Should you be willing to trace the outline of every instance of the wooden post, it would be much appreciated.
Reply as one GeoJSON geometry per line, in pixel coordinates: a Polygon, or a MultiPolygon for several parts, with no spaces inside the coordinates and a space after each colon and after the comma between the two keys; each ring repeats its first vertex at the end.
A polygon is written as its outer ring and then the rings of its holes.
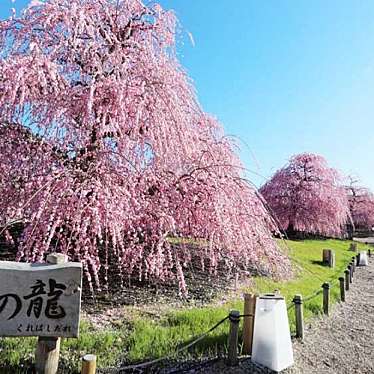
{"type": "Polygon", "coordinates": [[[331,255],[329,265],[329,267],[334,268],[336,263],[336,261],[335,252],[333,251],[331,251],[331,255]]]}
{"type": "Polygon", "coordinates": [[[254,324],[254,320],[256,301],[256,295],[250,294],[244,294],[244,315],[252,315],[250,316],[244,317],[243,322],[243,344],[242,353],[245,355],[251,355],[252,353],[253,334],[254,324]]]}
{"type": "Polygon", "coordinates": [[[347,291],[349,290],[350,280],[350,273],[349,269],[347,269],[344,271],[345,277],[345,290],[347,291]]]}
{"type": "Polygon", "coordinates": [[[359,252],[356,256],[355,268],[357,266],[359,266],[360,262],[360,254],[359,252]]]}
{"type": "Polygon", "coordinates": [[[355,265],[355,260],[351,260],[350,264],[351,268],[351,274],[352,280],[353,280],[355,268],[354,263],[355,265]]]}
{"type": "Polygon", "coordinates": [[[83,356],[82,361],[82,367],[81,374],[95,374],[96,372],[96,356],[91,354],[86,354],[88,355],[83,356]]]}
{"type": "Polygon", "coordinates": [[[350,269],[351,273],[351,283],[353,283],[354,273],[354,261],[351,261],[350,265],[351,267],[351,271],[350,269]]]}
{"type": "Polygon", "coordinates": [[[352,266],[350,265],[348,265],[349,275],[349,282],[352,283],[352,266]]]}
{"type": "Polygon", "coordinates": [[[60,343],[61,339],[53,337],[39,337],[35,354],[35,366],[37,374],[56,374],[58,370],[58,366],[60,349],[60,343]]]}
{"type": "Polygon", "coordinates": [[[371,256],[371,249],[368,249],[368,255],[370,259],[371,256]]]}
{"type": "Polygon", "coordinates": [[[323,249],[322,256],[322,260],[323,264],[333,268],[335,267],[335,252],[330,249],[323,249]]]}
{"type": "Polygon", "coordinates": [[[331,252],[331,250],[327,249],[323,249],[322,256],[322,260],[323,264],[328,264],[330,260],[331,252]]]}
{"type": "Polygon", "coordinates": [[[323,311],[325,315],[329,315],[329,299],[330,289],[330,285],[329,283],[325,283],[322,285],[323,291],[323,311]]]}
{"type": "Polygon", "coordinates": [[[228,345],[228,364],[231,366],[236,366],[238,363],[238,334],[240,318],[239,319],[240,313],[240,312],[236,310],[232,310],[229,315],[230,325],[228,345]]]}
{"type": "Polygon", "coordinates": [[[302,341],[304,337],[303,312],[303,304],[302,295],[298,294],[299,295],[295,295],[293,300],[295,307],[295,311],[296,331],[296,338],[300,338],[302,341]]]}
{"type": "Polygon", "coordinates": [[[340,287],[340,297],[342,302],[346,301],[345,300],[345,290],[344,277],[339,277],[340,287]]]}
{"type": "MultiPolygon", "coordinates": [[[[60,347],[61,338],[53,337],[39,337],[35,354],[35,366],[37,374],[56,374],[58,370],[60,347]]],[[[54,253],[47,256],[47,264],[58,264],[65,263],[69,260],[66,255],[54,253]]]]}
{"type": "MultiPolygon", "coordinates": [[[[355,272],[356,264],[356,256],[353,256],[352,259],[351,263],[352,265],[352,269],[353,273],[355,272]]],[[[356,255],[359,256],[359,255],[360,254],[356,255]]]]}

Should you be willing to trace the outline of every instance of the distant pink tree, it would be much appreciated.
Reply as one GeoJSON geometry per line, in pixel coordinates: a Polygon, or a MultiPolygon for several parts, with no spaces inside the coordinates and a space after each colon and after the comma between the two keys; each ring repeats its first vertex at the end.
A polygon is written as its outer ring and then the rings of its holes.
{"type": "Polygon", "coordinates": [[[321,156],[313,154],[304,153],[292,157],[288,165],[279,170],[275,174],[260,190],[267,202],[279,221],[281,227],[292,235],[296,232],[300,232],[330,236],[341,235],[348,220],[349,214],[348,200],[345,190],[341,185],[339,174],[335,169],[328,167],[326,160],[321,156]]]}
{"type": "Polygon", "coordinates": [[[355,229],[367,230],[371,230],[374,225],[374,196],[372,192],[368,189],[364,187],[357,185],[358,181],[353,178],[350,178],[350,184],[346,188],[348,195],[349,206],[352,219],[355,229]]]}
{"type": "Polygon", "coordinates": [[[147,6],[138,0],[47,0],[43,2],[35,1],[19,16],[0,22],[0,133],[0,196],[0,214],[3,226],[20,219],[25,226],[18,247],[18,260],[41,261],[50,250],[67,253],[71,259],[82,261],[88,282],[99,284],[99,275],[103,274],[106,281],[108,272],[118,268],[123,276],[133,276],[151,281],[178,280],[181,291],[185,292],[184,268],[197,265],[213,273],[222,266],[229,271],[240,271],[255,266],[272,273],[284,274],[288,273],[288,261],[277,246],[271,235],[277,228],[255,189],[242,178],[242,166],[234,152],[235,145],[224,135],[220,124],[203,112],[198,103],[191,83],[177,60],[175,52],[175,15],[156,4],[147,6]],[[200,246],[186,247],[173,245],[169,238],[174,236],[199,239],[200,246]]]}

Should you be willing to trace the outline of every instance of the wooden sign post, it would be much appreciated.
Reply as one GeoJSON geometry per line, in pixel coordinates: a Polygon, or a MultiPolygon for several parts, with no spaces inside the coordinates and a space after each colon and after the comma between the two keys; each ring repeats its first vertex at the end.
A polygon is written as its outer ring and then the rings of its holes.
{"type": "Polygon", "coordinates": [[[82,367],[81,374],[95,374],[96,372],[96,356],[91,354],[86,354],[88,355],[83,356],[82,361],[82,367]]]}
{"type": "Polygon", "coordinates": [[[323,264],[333,268],[335,267],[335,253],[333,250],[329,249],[323,249],[322,256],[322,260],[323,264]]]}
{"type": "Polygon", "coordinates": [[[26,336],[39,336],[36,352],[36,368],[38,374],[57,374],[60,341],[60,337],[76,338],[79,334],[80,307],[81,299],[82,275],[82,267],[81,263],[66,262],[65,256],[60,254],[48,255],[48,264],[35,264],[0,261],[0,336],[11,336],[15,337],[26,336]]]}
{"type": "Polygon", "coordinates": [[[253,334],[254,326],[254,320],[256,300],[257,295],[251,294],[244,294],[244,314],[245,316],[243,320],[243,331],[242,335],[243,339],[242,340],[243,342],[242,353],[246,355],[251,355],[252,353],[253,334]]]}

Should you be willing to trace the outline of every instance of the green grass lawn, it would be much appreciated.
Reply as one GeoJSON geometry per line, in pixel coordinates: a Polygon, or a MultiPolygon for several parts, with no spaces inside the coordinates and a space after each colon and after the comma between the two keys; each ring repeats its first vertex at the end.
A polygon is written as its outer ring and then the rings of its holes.
{"type": "MultiPolygon", "coordinates": [[[[86,353],[97,354],[99,367],[115,366],[122,362],[135,362],[163,356],[172,352],[179,346],[188,342],[194,337],[204,332],[227,315],[230,309],[243,310],[243,301],[235,298],[223,304],[218,301],[213,305],[199,308],[172,310],[163,313],[161,318],[153,319],[144,315],[132,318],[130,322],[116,324],[115,328],[97,332],[89,323],[82,321],[80,339],[64,339],[62,343],[60,360],[61,366],[68,372],[79,372],[79,358],[86,353]]],[[[339,299],[339,286],[337,280],[341,275],[354,254],[348,250],[350,242],[337,240],[307,240],[305,241],[286,241],[287,248],[295,270],[295,275],[292,280],[281,282],[261,277],[254,278],[252,289],[243,289],[243,292],[264,293],[278,289],[290,304],[295,294],[302,294],[304,298],[320,289],[323,282],[328,281],[334,284],[331,289],[331,298],[334,303],[339,299]],[[321,265],[322,251],[326,248],[335,250],[336,256],[336,267],[332,269],[321,265]]],[[[36,338],[1,338],[0,343],[0,365],[11,367],[9,372],[16,373],[20,365],[27,366],[32,362],[36,342],[36,338]]],[[[225,351],[229,324],[225,322],[190,351],[187,356],[204,356],[225,351]]],[[[312,316],[322,312],[322,295],[318,295],[304,304],[304,315],[307,320],[312,316]]],[[[294,311],[290,308],[289,315],[291,330],[294,331],[294,311]]],[[[358,248],[365,248],[363,244],[358,244],[358,248]]]]}
{"type": "MultiPolygon", "coordinates": [[[[307,240],[303,241],[287,241],[290,257],[293,262],[296,274],[293,280],[285,282],[275,282],[269,279],[263,278],[255,278],[257,292],[263,293],[277,288],[286,299],[289,305],[292,301],[293,297],[297,294],[301,294],[304,299],[318,290],[322,291],[322,284],[326,281],[330,283],[330,298],[334,304],[340,299],[340,288],[338,278],[344,275],[343,273],[351,259],[355,254],[348,250],[349,246],[349,241],[329,240],[322,241],[307,240]],[[331,249],[335,250],[336,258],[336,264],[334,269],[322,265],[322,249],[331,249]]],[[[315,314],[322,313],[322,293],[304,303],[304,317],[306,320],[315,314]]],[[[289,317],[291,332],[295,329],[294,311],[292,308],[289,312],[289,317]]],[[[365,248],[365,246],[358,244],[358,248],[365,248]]]]}

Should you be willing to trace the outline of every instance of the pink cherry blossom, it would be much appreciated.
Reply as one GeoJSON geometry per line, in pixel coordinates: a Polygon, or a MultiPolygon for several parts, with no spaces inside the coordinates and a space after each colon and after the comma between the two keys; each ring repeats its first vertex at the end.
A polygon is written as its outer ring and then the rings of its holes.
{"type": "Polygon", "coordinates": [[[345,190],[341,184],[341,178],[335,169],[328,167],[326,160],[321,156],[313,154],[304,153],[292,157],[288,165],[277,171],[274,175],[260,190],[279,222],[282,229],[291,233],[295,231],[332,236],[339,236],[343,234],[345,226],[349,219],[349,210],[348,201],[345,190]]]}
{"type": "Polygon", "coordinates": [[[355,229],[367,230],[371,230],[374,225],[374,196],[372,192],[368,189],[357,185],[355,181],[351,179],[351,183],[346,188],[348,195],[349,204],[351,215],[355,229]]]}
{"type": "Polygon", "coordinates": [[[222,266],[229,273],[256,267],[271,273],[288,274],[288,261],[277,246],[271,235],[277,228],[255,189],[242,178],[242,165],[234,153],[235,145],[224,136],[221,125],[202,111],[190,80],[176,58],[175,47],[176,16],[158,5],[146,6],[137,0],[47,0],[37,6],[29,7],[21,17],[0,22],[0,214],[3,224],[21,218],[25,227],[19,243],[18,259],[41,262],[50,251],[58,251],[68,254],[71,259],[83,261],[86,277],[90,284],[99,284],[99,275],[116,270],[124,277],[135,276],[143,280],[162,282],[177,281],[182,292],[186,292],[184,273],[186,267],[198,266],[212,273],[222,266]],[[180,237],[198,240],[199,245],[175,245],[171,237],[180,237]]]}

